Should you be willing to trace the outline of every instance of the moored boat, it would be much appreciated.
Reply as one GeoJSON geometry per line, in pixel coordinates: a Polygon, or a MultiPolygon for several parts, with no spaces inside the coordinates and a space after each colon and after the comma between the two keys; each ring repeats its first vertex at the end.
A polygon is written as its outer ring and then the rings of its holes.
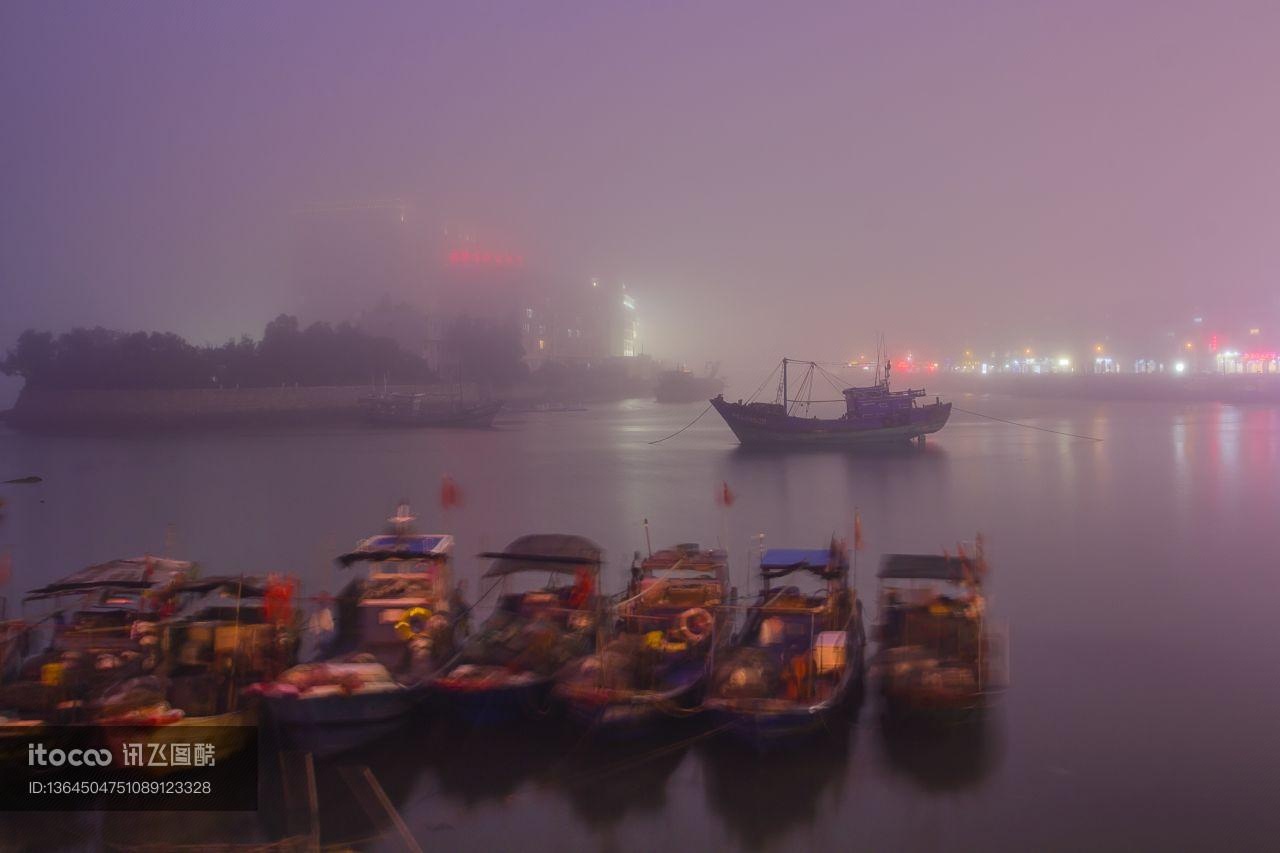
{"type": "Polygon", "coordinates": [[[414,533],[408,506],[400,506],[385,533],[362,540],[354,550],[337,558],[341,566],[365,565],[366,575],[354,578],[336,599],[335,633],[316,662],[298,665],[284,672],[274,682],[256,685],[253,692],[261,694],[281,739],[294,746],[317,753],[336,753],[367,743],[396,730],[423,701],[432,678],[453,653],[457,618],[450,562],[454,543],[451,535],[414,533]]]}
{"type": "Polygon", "coordinates": [[[654,391],[657,403],[688,403],[706,399],[719,394],[724,390],[725,381],[717,375],[719,363],[708,364],[707,373],[700,376],[683,366],[660,373],[654,391]]]}
{"type": "Polygon", "coordinates": [[[612,608],[613,635],[598,652],[571,665],[559,678],[553,695],[567,707],[570,719],[607,739],[633,738],[653,733],[665,720],[692,713],[703,691],[716,646],[727,636],[726,624],[732,612],[723,606],[730,596],[726,552],[686,544],[659,551],[642,560],[638,554],[627,596],[612,608]]]}
{"type": "Polygon", "coordinates": [[[362,399],[368,421],[390,425],[446,427],[490,427],[503,406],[502,401],[486,401],[466,402],[460,399],[436,399],[422,393],[378,393],[362,399]]]}
{"type": "Polygon", "coordinates": [[[879,647],[872,666],[889,709],[896,712],[953,715],[964,715],[981,710],[1003,685],[1001,649],[989,625],[982,585],[988,569],[980,536],[975,557],[970,558],[961,550],[959,555],[886,554],[879,570],[880,586],[879,647]]]}
{"type": "Polygon", "coordinates": [[[30,620],[24,642],[40,649],[25,659],[0,688],[0,712],[24,719],[63,722],[83,722],[86,702],[117,681],[152,673],[162,662],[161,626],[191,600],[182,585],[197,572],[195,563],[154,557],[115,560],[89,567],[31,591],[24,598],[24,605],[45,606],[47,612],[30,620]]]}
{"type": "MultiPolygon", "coordinates": [[[[115,750],[125,743],[141,743],[146,750],[156,746],[161,754],[169,754],[169,745],[200,739],[218,758],[229,759],[256,738],[258,702],[242,692],[246,686],[272,677],[293,664],[298,638],[298,619],[292,604],[296,582],[280,576],[257,578],[243,575],[206,577],[181,582],[174,590],[187,601],[181,613],[159,624],[161,661],[144,676],[121,679],[88,701],[86,718],[100,727],[104,741],[115,750]]],[[[178,772],[181,766],[169,764],[159,772],[178,772]]]]}
{"type": "Polygon", "coordinates": [[[952,403],[944,403],[937,397],[933,403],[921,402],[926,394],[925,389],[890,390],[888,362],[883,377],[870,386],[843,388],[842,396],[846,411],[837,417],[823,418],[808,415],[810,406],[821,401],[792,397],[788,383],[788,368],[793,363],[808,367],[798,388],[812,390],[814,372],[825,370],[817,363],[784,359],[781,364],[782,378],[775,402],[745,401],[729,402],[719,395],[710,401],[742,445],[775,446],[803,445],[838,447],[910,442],[923,443],[926,436],[942,429],[949,418],[952,403]]]}
{"type": "Polygon", "coordinates": [[[603,551],[586,537],[562,534],[532,534],[515,539],[504,550],[480,555],[494,560],[483,577],[503,589],[493,613],[461,649],[456,660],[430,686],[443,708],[470,724],[487,725],[537,716],[549,710],[550,694],[557,675],[570,664],[595,650],[602,606],[597,587],[603,551]],[[512,591],[508,586],[519,575],[547,575],[546,584],[527,591],[512,591]]]}
{"type": "Polygon", "coordinates": [[[769,549],[762,557],[759,571],[765,584],[757,602],[748,608],[746,621],[732,648],[717,660],[704,706],[714,726],[765,751],[823,731],[862,680],[865,640],[861,603],[848,584],[849,563],[843,545],[834,541],[829,549],[769,549]],[[797,585],[774,589],[771,582],[796,575],[822,581],[821,589],[803,593],[797,585]]]}

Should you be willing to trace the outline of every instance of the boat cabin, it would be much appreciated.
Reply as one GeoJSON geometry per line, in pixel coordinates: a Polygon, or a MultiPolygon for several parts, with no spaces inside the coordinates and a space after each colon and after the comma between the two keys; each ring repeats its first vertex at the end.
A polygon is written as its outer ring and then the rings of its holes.
{"type": "Polygon", "coordinates": [[[854,622],[857,614],[856,596],[846,583],[850,564],[843,548],[836,545],[827,549],[768,549],[761,559],[760,572],[765,585],[757,604],[751,606],[736,648],[719,666],[713,685],[713,696],[726,700],[743,701],[827,702],[847,685],[852,650],[861,649],[861,625],[854,622]],[[776,588],[773,582],[799,574],[822,582],[821,588],[804,592],[797,584],[776,588]]]}
{"type": "Polygon", "coordinates": [[[453,536],[443,534],[421,534],[409,532],[407,515],[402,517],[400,528],[359,541],[354,550],[340,556],[337,561],[344,567],[360,564],[367,568],[366,576],[354,580],[339,599],[339,651],[360,651],[370,653],[391,670],[400,667],[405,656],[406,643],[415,639],[440,641],[444,623],[451,624],[452,595],[451,558],[454,546],[453,536]]]}
{"type": "Polygon", "coordinates": [[[196,573],[195,563],[155,557],[140,557],[116,560],[86,568],[64,578],[29,592],[24,599],[24,605],[33,602],[52,602],[54,631],[52,646],[63,649],[100,649],[133,647],[138,639],[135,623],[157,622],[178,613],[189,598],[182,592],[182,584],[196,573]],[[74,604],[66,606],[67,599],[75,600],[74,604]]]}
{"type": "Polygon", "coordinates": [[[584,537],[561,534],[534,534],[520,537],[500,552],[486,552],[479,555],[494,561],[483,577],[502,586],[497,610],[527,621],[545,620],[573,628],[588,622],[594,624],[598,602],[598,581],[603,553],[599,546],[584,537]],[[523,591],[513,589],[513,578],[519,574],[534,578],[546,574],[544,585],[523,591]]]}
{"type": "Polygon", "coordinates": [[[982,582],[987,568],[982,557],[938,555],[890,554],[883,556],[880,571],[879,666],[885,693],[915,706],[952,707],[972,704],[989,686],[990,654],[982,582]]]}

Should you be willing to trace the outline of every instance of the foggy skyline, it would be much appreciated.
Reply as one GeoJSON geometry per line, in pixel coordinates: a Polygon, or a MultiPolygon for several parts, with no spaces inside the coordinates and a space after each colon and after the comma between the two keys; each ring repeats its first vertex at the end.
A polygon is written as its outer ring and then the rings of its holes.
{"type": "Polygon", "coordinates": [[[0,215],[0,349],[27,326],[174,330],[198,342],[259,333],[271,315],[297,310],[290,283],[291,215],[308,204],[398,197],[432,220],[472,223],[558,276],[624,280],[641,301],[646,352],[695,363],[714,358],[755,368],[781,357],[847,358],[872,347],[876,330],[904,346],[952,349],[1045,338],[1052,344],[1186,319],[1191,311],[1276,325],[1280,176],[1274,152],[1280,111],[1269,89],[1280,68],[1273,46],[1280,9],[1269,4],[864,4],[848,7],[551,5],[109,4],[7,3],[0,11],[0,83],[7,129],[0,142],[5,179],[0,215]]]}

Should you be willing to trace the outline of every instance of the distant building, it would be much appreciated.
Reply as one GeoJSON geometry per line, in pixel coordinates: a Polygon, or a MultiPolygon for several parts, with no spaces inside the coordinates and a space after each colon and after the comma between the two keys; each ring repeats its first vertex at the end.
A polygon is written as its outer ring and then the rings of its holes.
{"type": "Polygon", "coordinates": [[[396,201],[310,206],[296,215],[297,237],[293,275],[303,321],[354,322],[367,330],[393,338],[408,350],[424,354],[433,365],[449,360],[444,342],[450,322],[464,316],[512,326],[520,336],[527,364],[533,369],[548,361],[587,364],[615,357],[632,357],[642,354],[636,297],[620,283],[553,275],[528,265],[523,252],[455,226],[435,227],[421,221],[407,203],[396,201]]]}

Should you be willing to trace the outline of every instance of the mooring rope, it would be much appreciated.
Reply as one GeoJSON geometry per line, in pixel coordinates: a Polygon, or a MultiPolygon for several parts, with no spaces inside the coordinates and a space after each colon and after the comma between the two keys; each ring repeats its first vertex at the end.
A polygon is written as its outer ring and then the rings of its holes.
{"type": "Polygon", "coordinates": [[[682,433],[686,430],[691,427],[709,411],[714,407],[709,404],[700,414],[682,428],[671,434],[654,441],[646,442],[650,445],[655,445],[674,437],[682,433]]]}
{"type": "Polygon", "coordinates": [[[1076,434],[1027,424],[957,407],[953,405],[954,410],[979,417],[1024,428],[1041,431],[1063,436],[1098,442],[1103,442],[1102,438],[1086,435],[1076,434]]]}

